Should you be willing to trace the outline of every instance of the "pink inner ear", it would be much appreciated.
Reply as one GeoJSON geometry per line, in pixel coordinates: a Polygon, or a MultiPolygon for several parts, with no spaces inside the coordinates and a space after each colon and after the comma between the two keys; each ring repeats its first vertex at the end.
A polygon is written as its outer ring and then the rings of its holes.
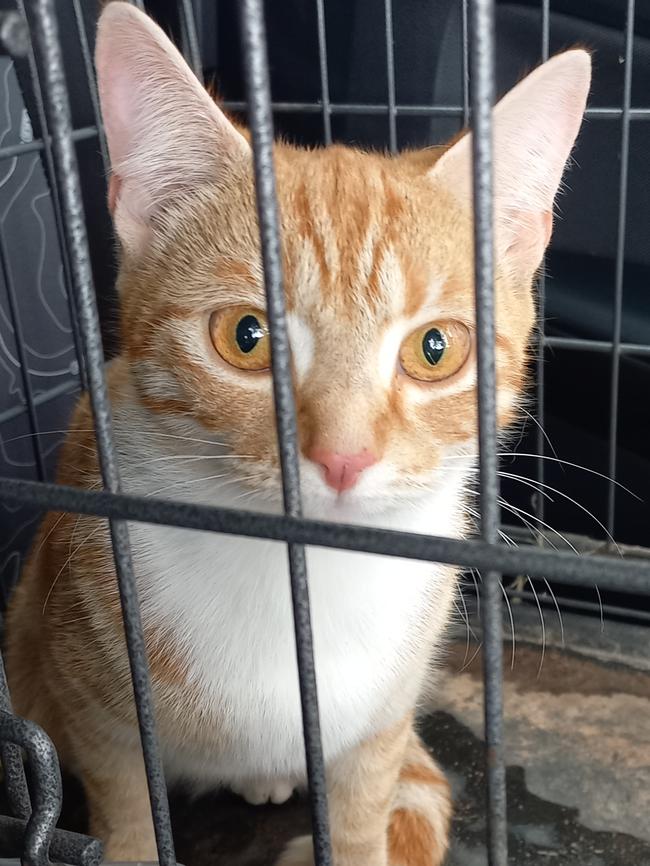
{"type": "Polygon", "coordinates": [[[551,211],[545,211],[541,216],[545,240],[544,241],[544,247],[546,248],[550,242],[552,234],[553,226],[553,220],[551,211]]]}
{"type": "Polygon", "coordinates": [[[233,167],[240,171],[250,152],[247,142],[225,117],[193,74],[176,48],[152,20],[126,2],[106,4],[99,21],[96,45],[96,64],[100,99],[113,175],[109,180],[108,203],[118,233],[125,246],[135,252],[138,243],[147,238],[155,212],[184,192],[217,182],[226,183],[233,167]]]}
{"type": "Polygon", "coordinates": [[[534,213],[520,210],[509,209],[507,222],[508,230],[508,238],[504,254],[512,260],[516,260],[526,267],[533,270],[538,267],[550,240],[553,226],[552,213],[548,211],[534,213]]]}
{"type": "Polygon", "coordinates": [[[111,174],[108,183],[108,203],[109,211],[113,216],[114,214],[121,187],[121,180],[116,174],[111,174]]]}

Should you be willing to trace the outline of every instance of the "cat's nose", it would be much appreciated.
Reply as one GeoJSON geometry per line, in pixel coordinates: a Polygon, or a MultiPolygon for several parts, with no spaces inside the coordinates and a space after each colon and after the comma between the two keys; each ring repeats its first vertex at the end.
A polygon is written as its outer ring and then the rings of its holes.
{"type": "Polygon", "coordinates": [[[367,448],[356,454],[344,454],[315,446],[310,451],[307,456],[324,469],[325,480],[328,485],[338,492],[342,492],[351,488],[356,484],[362,471],[376,463],[377,459],[367,448]]]}

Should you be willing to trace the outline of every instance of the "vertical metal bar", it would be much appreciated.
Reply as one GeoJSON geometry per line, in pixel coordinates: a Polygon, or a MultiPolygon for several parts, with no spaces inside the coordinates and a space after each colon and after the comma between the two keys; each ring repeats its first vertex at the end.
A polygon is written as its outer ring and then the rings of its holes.
{"type": "Polygon", "coordinates": [[[464,129],[469,126],[470,114],[470,93],[469,70],[469,32],[468,9],[468,0],[462,0],[462,85],[463,89],[462,96],[462,121],[464,129]]]}
{"type": "Polygon", "coordinates": [[[494,346],[494,262],[493,239],[493,152],[492,113],[495,91],[494,68],[494,31],[493,0],[470,0],[472,35],[470,44],[472,132],[475,262],[479,412],[480,482],[481,501],[482,534],[485,540],[492,543],[498,541],[498,501],[496,400],[495,395],[496,374],[494,346]]]}
{"type": "Polygon", "coordinates": [[[324,6],[324,0],[316,0],[317,16],[318,42],[319,59],[321,90],[321,101],[323,122],[324,142],[326,146],[332,143],[331,115],[331,104],[330,100],[328,68],[326,33],[324,6]]]}
{"type": "MultiPolygon", "coordinates": [[[[479,429],[481,516],[482,537],[488,543],[497,543],[499,521],[497,459],[496,378],[494,342],[493,156],[492,108],[495,96],[494,0],[470,0],[470,55],[474,217],[479,429]]],[[[488,859],[490,866],[507,866],[507,837],[505,772],[503,740],[502,658],[503,654],[500,574],[492,571],[483,574],[483,643],[485,694],[485,730],[488,789],[488,859]]]]}
{"type": "MultiPolygon", "coordinates": [[[[87,380],[79,330],[78,315],[73,294],[70,290],[71,282],[71,268],[64,230],[58,179],[54,167],[51,142],[44,105],[39,73],[31,33],[29,34],[27,55],[37,116],[41,130],[46,171],[52,202],[55,225],[62,264],[73,336],[82,387],[87,390],[87,380]]],[[[18,0],[18,8],[26,27],[28,27],[28,19],[24,0],[18,0]]]]}
{"type": "Polygon", "coordinates": [[[625,44],[624,55],[625,61],[621,129],[621,157],[619,179],[619,197],[615,279],[615,294],[613,308],[613,324],[610,397],[609,456],[608,467],[609,481],[607,515],[607,527],[610,537],[614,535],[615,523],[618,422],[621,329],[622,321],[624,265],[626,234],[630,125],[630,112],[633,63],[635,0],[628,0],[625,27],[625,44]]]}
{"type": "Polygon", "coordinates": [[[73,7],[79,38],[79,42],[90,95],[95,125],[97,129],[105,178],[108,178],[110,170],[110,163],[105,133],[101,115],[97,85],[93,61],[87,37],[81,4],[81,0],[73,0],[73,7]]]}
{"type": "MultiPolygon", "coordinates": [[[[73,285],[77,296],[84,352],[86,358],[101,473],[106,489],[115,493],[120,491],[120,478],[113,438],[111,412],[104,370],[104,362],[96,303],[93,286],[77,163],[72,136],[70,109],[53,0],[32,0],[35,17],[35,33],[42,61],[44,91],[52,139],[55,167],[62,181],[62,204],[73,272],[73,285]]],[[[176,866],[168,803],[159,746],[155,726],[153,702],[135,579],[132,564],[127,525],[123,520],[112,520],[110,526],[130,666],[159,859],[162,866],[176,866]]]]}
{"type": "Polygon", "coordinates": [[[385,26],[386,48],[387,88],[388,119],[389,125],[389,147],[392,154],[397,153],[397,130],[396,95],[394,53],[393,15],[392,0],[385,0],[385,26]]]}
{"type": "Polygon", "coordinates": [[[44,481],[46,476],[45,464],[40,443],[38,418],[27,363],[25,344],[19,309],[4,238],[0,232],[0,268],[6,288],[9,313],[14,334],[16,355],[19,365],[25,403],[30,425],[30,442],[33,452],[38,480],[44,481]]]}
{"type": "MultiPolygon", "coordinates": [[[[290,349],[286,322],[280,232],[273,158],[273,131],[265,27],[261,0],[243,0],[239,3],[244,64],[254,156],[255,180],[265,285],[271,336],[273,383],[285,512],[294,517],[302,516],[295,407],[290,349]]],[[[307,770],[309,785],[315,862],[316,866],[331,866],[331,852],[324,759],[321,740],[305,553],[303,545],[289,544],[288,551],[307,770]]]]}
{"type": "Polygon", "coordinates": [[[184,33],[187,43],[187,51],[190,64],[197,78],[203,82],[203,71],[201,53],[192,0],[179,0],[179,7],[182,18],[184,33]]]}
{"type": "MultiPolygon", "coordinates": [[[[27,819],[31,813],[31,805],[21,752],[14,744],[3,744],[1,748],[2,765],[4,770],[6,791],[12,813],[15,817],[27,819]]],[[[0,652],[0,711],[11,715],[12,710],[3,657],[0,652]]]]}
{"type": "Polygon", "coordinates": [[[5,712],[0,712],[0,741],[13,743],[26,751],[31,770],[30,776],[34,798],[33,808],[25,829],[21,862],[25,866],[49,866],[49,848],[54,835],[62,804],[62,787],[60,770],[55,749],[47,734],[36,724],[5,712]]]}
{"type": "Polygon", "coordinates": [[[549,59],[550,43],[550,0],[542,0],[542,6],[541,15],[542,19],[541,26],[542,30],[541,51],[542,61],[544,62],[549,59]]]}
{"type": "MultiPolygon", "coordinates": [[[[544,402],[545,390],[545,334],[545,292],[546,286],[545,261],[543,261],[538,282],[537,294],[538,324],[537,356],[536,363],[536,390],[537,424],[536,433],[537,453],[543,458],[545,454],[545,434],[544,430],[545,416],[545,406],[544,402]]],[[[548,61],[550,42],[550,0],[542,0],[541,19],[541,56],[542,62],[548,61]]],[[[534,499],[534,510],[538,521],[543,525],[545,517],[545,497],[538,492],[534,499]]],[[[540,458],[537,462],[536,473],[538,484],[543,491],[545,480],[545,460],[540,458]]],[[[537,541],[540,545],[544,545],[545,537],[544,533],[537,533],[537,541]]]]}

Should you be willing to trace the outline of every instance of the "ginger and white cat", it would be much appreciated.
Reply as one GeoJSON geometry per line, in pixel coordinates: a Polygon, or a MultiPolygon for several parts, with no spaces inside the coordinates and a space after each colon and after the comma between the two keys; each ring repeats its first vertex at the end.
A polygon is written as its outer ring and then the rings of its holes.
{"type": "MultiPolygon", "coordinates": [[[[456,537],[466,534],[465,499],[475,462],[477,433],[470,135],[448,147],[390,156],[337,146],[311,151],[279,143],[275,151],[290,335],[295,376],[305,513],[323,518],[456,537]]],[[[227,120],[158,26],[129,4],[114,1],[101,14],[96,53],[101,101],[112,166],[109,200],[120,245],[122,352],[108,370],[124,489],[131,493],[279,512],[281,496],[251,153],[246,133],[227,120]]],[[[232,788],[254,801],[282,801],[306,779],[285,545],[134,523],[130,530],[162,747],[169,780],[232,788]]],[[[413,729],[416,706],[449,617],[457,575],[450,567],[333,550],[307,550],[335,866],[434,866],[444,859],[451,809],[448,784],[413,729]]],[[[88,797],[92,832],[105,840],[109,860],[152,860],[156,855],[106,522],[82,516],[50,514],[45,520],[12,601],[8,619],[8,670],[16,710],[46,727],[66,764],[81,776],[88,797]]],[[[581,122],[591,78],[589,54],[575,49],[551,59],[514,88],[495,109],[496,345],[499,425],[513,421],[526,379],[528,345],[534,322],[533,280],[550,236],[554,198],[581,122]]],[[[88,398],[79,401],[60,460],[60,481],[87,487],[100,485],[88,398]]],[[[314,862],[309,837],[293,841],[281,862],[301,866],[314,862]]]]}

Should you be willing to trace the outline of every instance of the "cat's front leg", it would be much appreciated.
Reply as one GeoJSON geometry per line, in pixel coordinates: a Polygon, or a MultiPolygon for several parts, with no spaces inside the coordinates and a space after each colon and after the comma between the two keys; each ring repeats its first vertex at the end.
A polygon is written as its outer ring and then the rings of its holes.
{"type": "Polygon", "coordinates": [[[88,803],[90,832],[104,843],[105,860],[117,862],[135,861],[146,862],[159,861],[154,831],[144,762],[140,748],[124,748],[108,741],[101,744],[85,744],[77,758],[88,803]]]}
{"type": "MultiPolygon", "coordinates": [[[[333,859],[335,866],[388,866],[387,831],[390,813],[400,770],[403,764],[412,722],[410,716],[396,725],[364,742],[328,765],[326,772],[333,859]]],[[[313,866],[314,860],[311,836],[292,840],[277,866],[313,866]]]]}
{"type": "MultiPolygon", "coordinates": [[[[410,715],[398,725],[367,741],[327,768],[331,834],[334,866],[440,866],[446,853],[451,808],[448,786],[444,776],[423,746],[412,727],[410,715]]],[[[276,866],[314,866],[312,837],[299,837],[291,841],[276,866]]]]}

